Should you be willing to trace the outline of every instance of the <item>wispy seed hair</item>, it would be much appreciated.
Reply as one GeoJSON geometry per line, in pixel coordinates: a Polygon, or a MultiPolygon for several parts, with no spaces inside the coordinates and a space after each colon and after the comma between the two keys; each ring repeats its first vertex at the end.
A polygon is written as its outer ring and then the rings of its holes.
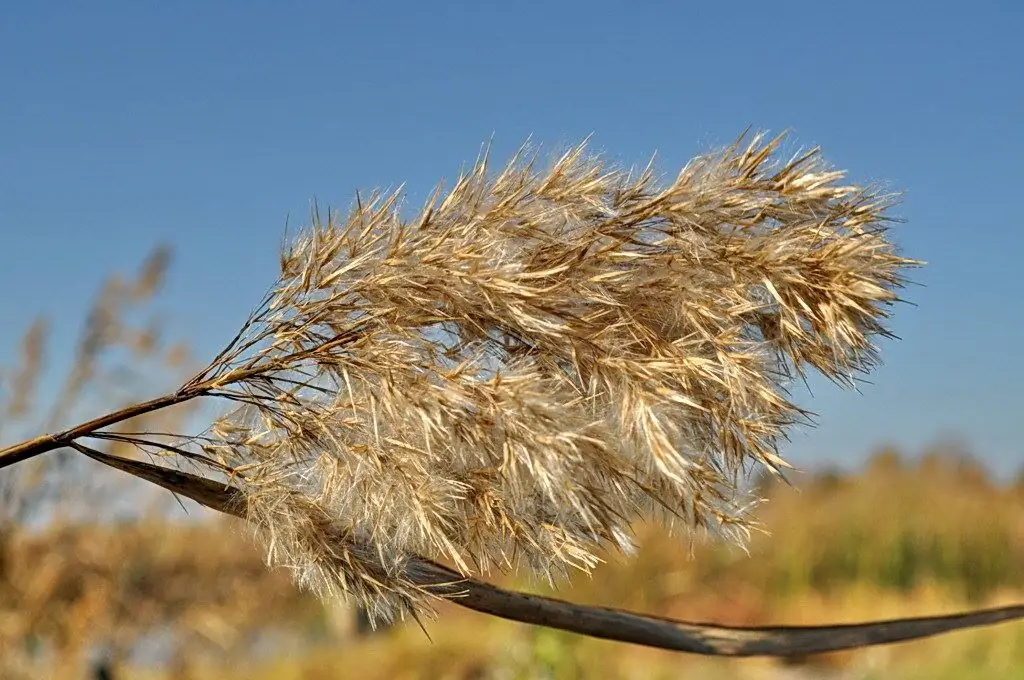
{"type": "Polygon", "coordinates": [[[541,170],[538,151],[525,147],[501,170],[491,174],[486,153],[444,194],[440,187],[418,214],[404,220],[400,191],[357,200],[349,214],[320,216],[281,251],[281,278],[235,340],[197,380],[209,380],[241,407],[215,425],[207,452],[242,475],[252,518],[268,542],[270,562],[296,568],[300,581],[321,593],[354,595],[380,615],[423,606],[426,594],[401,578],[404,562],[413,554],[446,560],[464,574],[524,564],[542,576],[595,567],[599,548],[630,549],[630,523],[652,517],[742,541],[753,522],[741,474],[753,464],[776,470],[786,466],[778,450],[789,429],[808,415],[789,400],[786,385],[809,367],[845,385],[877,363],[875,338],[887,335],[884,321],[911,262],[886,238],[893,195],[841,183],[845,174],[825,166],[816,149],[782,162],[777,157],[783,139],[757,135],[691,161],[668,183],[657,182],[652,164],[639,172],[611,168],[579,144],[541,170]]]}

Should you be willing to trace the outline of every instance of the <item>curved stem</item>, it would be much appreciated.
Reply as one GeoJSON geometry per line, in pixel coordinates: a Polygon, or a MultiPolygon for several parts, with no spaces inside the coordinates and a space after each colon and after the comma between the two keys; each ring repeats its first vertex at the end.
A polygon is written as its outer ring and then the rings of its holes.
{"type": "MultiPolygon", "coordinates": [[[[783,657],[820,653],[906,641],[953,631],[1024,619],[1024,604],[948,615],[878,621],[854,624],[780,627],[733,627],[663,618],[616,609],[575,604],[557,599],[507,590],[479,580],[467,577],[431,560],[417,556],[410,559],[405,568],[405,575],[410,581],[455,604],[486,614],[524,623],[554,628],[593,637],[703,655],[738,657],[760,656],[783,657]]],[[[74,448],[103,463],[190,498],[210,509],[245,519],[244,493],[234,486],[144,462],[124,459],[71,443],[74,448]]]]}

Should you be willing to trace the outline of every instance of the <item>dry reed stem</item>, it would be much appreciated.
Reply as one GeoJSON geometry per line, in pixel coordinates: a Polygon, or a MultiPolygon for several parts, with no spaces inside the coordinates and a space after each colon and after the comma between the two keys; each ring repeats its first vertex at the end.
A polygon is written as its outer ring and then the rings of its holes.
{"type": "MultiPolygon", "coordinates": [[[[942,616],[918,617],[854,624],[810,626],[740,627],[680,621],[614,609],[575,604],[552,598],[511,591],[459,574],[441,564],[419,557],[411,557],[403,566],[401,578],[424,592],[476,611],[519,622],[550,627],[593,637],[709,656],[744,657],[756,656],[789,657],[824,653],[913,640],[949,632],[1024,619],[1024,605],[984,609],[942,616]]],[[[245,494],[235,487],[197,476],[139,461],[127,460],[83,448],[81,452],[105,464],[151,482],[225,514],[247,519],[245,494]]],[[[345,549],[355,552],[360,547],[350,544],[345,549]]]]}
{"type": "MultiPolygon", "coordinates": [[[[238,405],[204,434],[164,450],[226,478],[229,486],[187,474],[172,483],[203,486],[200,502],[247,518],[267,544],[269,564],[291,567],[298,583],[324,596],[354,596],[377,618],[422,611],[438,595],[509,618],[657,645],[669,644],[657,635],[689,625],[612,617],[619,630],[601,628],[599,610],[504,593],[471,578],[472,573],[524,564],[549,578],[572,569],[591,570],[605,545],[629,551],[631,521],[651,516],[742,542],[754,524],[740,478],[751,464],[777,471],[786,465],[777,448],[791,427],[809,416],[787,398],[786,383],[809,367],[844,385],[878,362],[874,338],[889,335],[883,324],[911,261],[900,256],[885,234],[892,197],[840,183],[843,173],[829,169],[814,150],[783,163],[774,160],[783,139],[755,136],[691,162],[665,187],[656,183],[651,165],[638,174],[609,168],[576,146],[543,171],[536,170],[537,153],[524,149],[492,178],[486,153],[443,198],[440,188],[416,217],[401,219],[400,192],[358,201],[347,217],[313,215],[313,225],[281,252],[281,277],[244,326],[210,365],[172,394],[0,452],[0,467],[67,446],[166,487],[167,470],[111,457],[82,442],[124,419],[202,397],[221,397],[238,405]],[[483,600],[463,599],[436,581],[443,574],[471,594],[482,588],[483,600]],[[438,566],[432,559],[448,560],[457,571],[438,566]]],[[[833,626],[834,642],[700,629],[675,648],[700,651],[692,640],[719,639],[706,653],[778,653],[823,644],[865,644],[930,634],[910,622],[877,636],[888,624],[875,624],[847,639],[833,626]]],[[[1019,608],[988,618],[940,619],[948,629],[1022,615],[1019,608]]]]}

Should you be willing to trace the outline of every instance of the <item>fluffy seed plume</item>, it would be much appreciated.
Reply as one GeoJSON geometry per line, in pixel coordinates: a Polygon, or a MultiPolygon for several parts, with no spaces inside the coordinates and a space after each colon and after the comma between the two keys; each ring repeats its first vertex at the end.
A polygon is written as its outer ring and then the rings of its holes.
{"type": "Polygon", "coordinates": [[[320,592],[354,595],[381,615],[424,606],[428,592],[402,577],[411,555],[446,560],[464,574],[525,564],[543,576],[595,566],[600,547],[630,548],[630,522],[652,516],[742,540],[752,521],[740,477],[750,464],[783,468],[777,445],[806,414],[787,399],[786,383],[809,367],[844,384],[877,361],[874,344],[911,260],[901,257],[884,233],[892,197],[841,182],[844,173],[827,168],[815,150],[784,162],[776,159],[782,139],[757,136],[692,161],[669,183],[659,183],[651,166],[638,173],[608,167],[580,144],[541,170],[537,152],[523,148],[503,169],[491,174],[486,154],[444,194],[440,188],[418,215],[403,219],[400,192],[358,201],[349,214],[320,217],[282,251],[280,279],[231,345],[186,387],[239,401],[239,407],[209,431],[205,454],[238,473],[252,519],[267,541],[271,563],[295,567],[300,581],[320,592]]]}

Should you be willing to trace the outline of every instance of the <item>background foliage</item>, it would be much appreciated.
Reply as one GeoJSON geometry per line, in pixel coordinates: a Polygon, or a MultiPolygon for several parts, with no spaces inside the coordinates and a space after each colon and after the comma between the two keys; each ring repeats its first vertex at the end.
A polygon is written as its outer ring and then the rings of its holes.
{"type": "MultiPolygon", "coordinates": [[[[0,525],[0,677],[86,677],[107,665],[118,678],[295,678],[874,677],[899,678],[1017,677],[1024,668],[1024,628],[1010,625],[891,647],[785,662],[708,660],[589,639],[492,620],[442,604],[438,620],[426,622],[429,638],[413,623],[366,635],[349,607],[328,608],[293,587],[285,573],[269,570],[238,524],[187,505],[187,516],[164,494],[101,469],[91,461],[50,457],[2,473],[3,521],[0,525]]],[[[937,446],[912,459],[883,448],[855,475],[824,471],[791,475],[792,483],[762,481],[764,534],[755,535],[749,554],[720,544],[691,544],[650,525],[635,526],[641,550],[631,558],[608,555],[591,579],[581,579],[559,594],[581,602],[625,607],[661,615],[745,625],[823,622],[936,613],[1021,600],[1024,584],[1024,477],[996,482],[953,444],[937,446]]],[[[189,368],[188,347],[163,338],[158,325],[159,289],[170,254],[158,250],[134,277],[113,276],[86,319],[75,370],[46,402],[46,320],[29,325],[18,364],[5,372],[5,436],[78,413],[75,409],[131,400],[145,381],[172,379],[189,368]]],[[[125,431],[175,429],[173,422],[125,423],[125,431]]],[[[549,587],[505,576],[497,581],[544,592],[549,587]]]]}

